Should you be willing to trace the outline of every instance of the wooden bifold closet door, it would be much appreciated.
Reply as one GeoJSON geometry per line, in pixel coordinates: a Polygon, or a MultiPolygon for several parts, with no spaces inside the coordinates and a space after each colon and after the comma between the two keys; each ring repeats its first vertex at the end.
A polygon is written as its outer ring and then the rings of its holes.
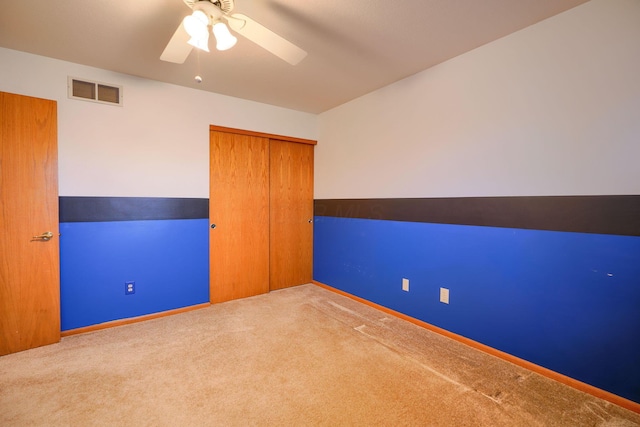
{"type": "Polygon", "coordinates": [[[215,303],[261,294],[273,290],[307,283],[312,280],[313,208],[313,141],[259,134],[254,132],[212,127],[210,141],[210,300],[215,303]]]}

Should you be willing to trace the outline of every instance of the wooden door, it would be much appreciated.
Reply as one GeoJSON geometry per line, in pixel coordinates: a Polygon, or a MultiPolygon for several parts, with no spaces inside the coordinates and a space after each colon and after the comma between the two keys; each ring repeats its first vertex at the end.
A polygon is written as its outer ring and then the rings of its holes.
{"type": "Polygon", "coordinates": [[[57,102],[0,92],[0,329],[0,355],[11,353],[57,342],[60,338],[59,237],[57,172],[57,102]],[[49,240],[32,238],[45,232],[50,232],[52,236],[49,240]]]}
{"type": "Polygon", "coordinates": [[[309,283],[312,279],[313,239],[313,145],[276,140],[271,139],[270,144],[270,212],[270,289],[274,290],[309,283]]]}
{"type": "Polygon", "coordinates": [[[260,137],[221,132],[211,131],[210,136],[210,223],[216,226],[210,230],[210,301],[214,303],[266,293],[269,289],[269,139],[260,137]]]}

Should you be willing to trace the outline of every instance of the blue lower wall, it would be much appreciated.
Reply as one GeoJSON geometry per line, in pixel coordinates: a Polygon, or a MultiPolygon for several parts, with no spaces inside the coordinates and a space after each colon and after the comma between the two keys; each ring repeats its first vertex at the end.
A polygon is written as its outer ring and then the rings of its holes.
{"type": "Polygon", "coordinates": [[[640,402],[640,237],[396,221],[316,216],[314,234],[314,280],[437,326],[634,401],[640,402]],[[450,304],[439,303],[439,287],[450,288],[450,304]],[[402,278],[410,279],[410,292],[401,291],[402,278]]]}
{"type": "Polygon", "coordinates": [[[208,219],[172,219],[168,220],[136,221],[64,222],[60,224],[61,284],[61,318],[63,331],[120,319],[144,315],[209,302],[209,270],[208,219]],[[135,295],[125,295],[125,281],[135,281],[135,295]]]}

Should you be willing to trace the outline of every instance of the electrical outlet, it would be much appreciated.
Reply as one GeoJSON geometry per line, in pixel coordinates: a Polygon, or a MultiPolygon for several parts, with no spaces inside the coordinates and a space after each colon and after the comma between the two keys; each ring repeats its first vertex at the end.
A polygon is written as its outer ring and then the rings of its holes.
{"type": "Polygon", "coordinates": [[[406,292],[409,292],[409,279],[403,278],[402,281],[402,290],[406,292]]]}
{"type": "Polygon", "coordinates": [[[135,281],[129,281],[125,282],[125,295],[130,295],[135,294],[135,281]]]}
{"type": "Polygon", "coordinates": [[[445,288],[440,288],[440,302],[447,304],[449,304],[449,289],[445,288]]]}

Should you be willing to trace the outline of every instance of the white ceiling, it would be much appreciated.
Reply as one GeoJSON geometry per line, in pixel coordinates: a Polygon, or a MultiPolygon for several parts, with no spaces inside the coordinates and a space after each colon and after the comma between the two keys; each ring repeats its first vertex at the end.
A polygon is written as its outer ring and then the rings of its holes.
{"type": "Polygon", "coordinates": [[[234,12],[245,14],[307,51],[308,55],[299,65],[292,66],[240,36],[237,45],[229,51],[216,51],[211,40],[211,53],[193,51],[185,63],[181,65],[160,61],[159,56],[183,18],[191,10],[180,0],[0,0],[0,46],[137,76],[313,113],[322,112],[583,3],[588,0],[236,0],[234,12]],[[199,73],[205,80],[198,85],[193,79],[199,73]]]}

